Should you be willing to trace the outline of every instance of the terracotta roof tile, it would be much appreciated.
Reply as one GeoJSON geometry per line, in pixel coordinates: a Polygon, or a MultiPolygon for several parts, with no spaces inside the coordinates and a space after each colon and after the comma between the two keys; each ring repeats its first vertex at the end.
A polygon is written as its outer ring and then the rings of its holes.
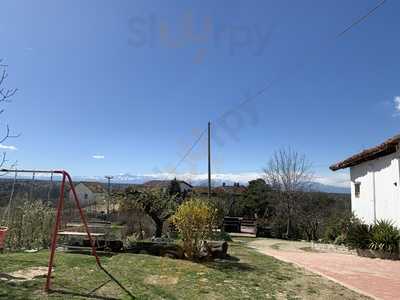
{"type": "Polygon", "coordinates": [[[360,164],[366,161],[368,161],[384,156],[391,154],[397,151],[397,148],[400,142],[400,135],[397,135],[387,140],[383,143],[379,145],[365,150],[333,165],[329,166],[331,170],[334,171],[346,168],[360,164]]]}

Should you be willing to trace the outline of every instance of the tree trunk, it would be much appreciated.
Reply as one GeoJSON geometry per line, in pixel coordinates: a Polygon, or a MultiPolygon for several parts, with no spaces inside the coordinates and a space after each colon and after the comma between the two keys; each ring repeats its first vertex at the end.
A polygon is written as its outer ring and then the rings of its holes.
{"type": "Polygon", "coordinates": [[[163,228],[163,221],[158,219],[156,220],[154,220],[156,226],[155,237],[158,238],[162,236],[163,228]]]}
{"type": "Polygon", "coordinates": [[[286,234],[286,238],[289,239],[290,237],[291,220],[291,217],[292,216],[288,215],[287,223],[286,234]]]}
{"type": "Polygon", "coordinates": [[[227,255],[228,249],[228,243],[225,241],[204,241],[198,254],[198,258],[204,259],[205,258],[226,258],[228,254],[227,255]]]}
{"type": "Polygon", "coordinates": [[[291,224],[291,208],[288,200],[287,209],[287,223],[286,234],[286,238],[288,239],[290,238],[291,224]]]}
{"type": "Polygon", "coordinates": [[[156,238],[160,238],[162,235],[164,221],[169,217],[165,218],[160,218],[156,213],[148,212],[148,214],[152,219],[155,224],[156,228],[155,235],[156,238]]]}

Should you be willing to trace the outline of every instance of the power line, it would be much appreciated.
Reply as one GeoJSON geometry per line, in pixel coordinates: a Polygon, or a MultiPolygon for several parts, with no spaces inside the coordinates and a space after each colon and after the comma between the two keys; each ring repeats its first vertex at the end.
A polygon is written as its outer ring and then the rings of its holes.
{"type": "Polygon", "coordinates": [[[225,115],[231,112],[236,110],[238,108],[255,99],[261,95],[265,92],[271,87],[273,83],[279,79],[279,77],[277,77],[266,84],[263,88],[258,91],[253,95],[246,98],[242,101],[236,106],[235,106],[221,114],[218,118],[216,118],[214,122],[221,120],[225,115]]]}
{"type": "MultiPolygon", "coordinates": [[[[253,95],[246,98],[237,105],[226,111],[217,118],[216,120],[220,120],[221,119],[227,114],[232,111],[233,111],[249,102],[253,101],[255,99],[263,94],[272,86],[274,82],[279,81],[279,79],[283,79],[287,76],[278,77],[280,76],[278,76],[267,83],[264,87],[259,90],[253,95]]],[[[386,1],[387,0],[382,0],[378,5],[370,9],[366,14],[362,16],[357,19],[342,31],[338,34],[336,35],[336,39],[340,38],[341,37],[348,32],[357,25],[368,18],[369,17],[381,7],[386,1]]],[[[293,73],[291,72],[290,72],[286,75],[290,75],[293,73]]]]}
{"type": "Polygon", "coordinates": [[[371,9],[364,15],[357,19],[344,30],[337,35],[338,39],[340,37],[349,31],[354,27],[356,26],[365,20],[370,16],[376,12],[381,6],[385,4],[386,0],[382,0],[378,5],[371,9]]]}
{"type": "Polygon", "coordinates": [[[193,144],[191,146],[185,153],[184,155],[179,161],[176,165],[174,169],[173,168],[173,173],[175,173],[178,168],[183,161],[189,156],[192,151],[200,141],[204,134],[206,133],[207,129],[206,127],[200,134],[193,144]]]}
{"type": "MultiPolygon", "coordinates": [[[[233,111],[249,102],[254,100],[266,92],[272,85],[272,84],[280,79],[285,79],[285,75],[279,78],[279,76],[274,79],[268,82],[264,87],[259,90],[253,95],[246,98],[237,105],[226,111],[219,116],[216,120],[217,121],[223,118],[227,114],[232,111],[233,111]]],[[[371,8],[368,12],[357,19],[353,22],[336,36],[336,39],[340,38],[359,24],[375,13],[379,8],[385,4],[386,0],[381,0],[375,7],[371,8]]],[[[179,161],[173,170],[175,172],[181,164],[190,154],[207,130],[207,127],[195,141],[185,154],[179,161]]],[[[293,74],[290,71],[289,74],[293,74]]]]}

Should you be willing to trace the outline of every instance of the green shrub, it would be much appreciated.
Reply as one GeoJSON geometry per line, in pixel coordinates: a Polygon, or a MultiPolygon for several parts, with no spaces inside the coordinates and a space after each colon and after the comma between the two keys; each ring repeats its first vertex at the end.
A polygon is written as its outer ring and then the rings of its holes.
{"type": "Polygon", "coordinates": [[[380,220],[372,227],[371,236],[371,241],[369,247],[374,250],[379,250],[391,253],[399,253],[399,248],[400,236],[399,229],[394,225],[392,221],[386,220],[380,220]]]}
{"type": "Polygon", "coordinates": [[[355,219],[349,225],[346,230],[345,235],[345,245],[349,247],[349,248],[358,249],[368,249],[370,245],[372,237],[372,226],[363,223],[359,220],[355,219]]]}
{"type": "Polygon", "coordinates": [[[138,241],[137,235],[135,234],[128,236],[124,239],[124,246],[127,248],[129,248],[135,245],[138,241]]]}
{"type": "Polygon", "coordinates": [[[323,241],[325,242],[339,244],[337,242],[344,243],[344,238],[345,234],[352,222],[356,222],[356,218],[352,214],[346,213],[332,216],[327,222],[323,234],[323,241]]]}
{"type": "Polygon", "coordinates": [[[333,243],[336,245],[345,245],[346,243],[346,236],[343,234],[340,235],[335,239],[333,243]]]}
{"type": "Polygon", "coordinates": [[[49,247],[55,218],[55,210],[51,207],[39,201],[28,202],[27,200],[23,202],[19,202],[17,207],[13,208],[10,216],[9,231],[6,240],[6,248],[13,250],[30,249],[41,249],[49,247]]]}
{"type": "Polygon", "coordinates": [[[228,241],[226,242],[232,241],[232,239],[230,235],[227,232],[223,231],[219,231],[217,232],[213,232],[213,233],[210,238],[213,240],[218,241],[228,241]]]}

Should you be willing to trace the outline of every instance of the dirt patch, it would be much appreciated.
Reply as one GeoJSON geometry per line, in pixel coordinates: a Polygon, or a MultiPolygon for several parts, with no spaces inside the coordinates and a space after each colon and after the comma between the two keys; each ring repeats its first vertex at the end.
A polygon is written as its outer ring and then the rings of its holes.
{"type": "Polygon", "coordinates": [[[46,267],[31,267],[33,268],[24,269],[9,273],[0,273],[0,280],[11,281],[19,281],[17,282],[24,281],[30,281],[35,279],[36,278],[40,278],[45,277],[47,276],[48,268],[46,267]]]}
{"type": "Polygon", "coordinates": [[[278,243],[270,245],[271,248],[275,250],[280,250],[281,247],[284,246],[284,243],[278,243]]]}
{"type": "Polygon", "coordinates": [[[153,285],[158,285],[162,286],[169,285],[175,285],[177,284],[179,280],[178,277],[175,277],[163,275],[151,275],[144,279],[144,283],[146,284],[153,285]]]}
{"type": "Polygon", "coordinates": [[[300,250],[302,250],[306,252],[322,253],[324,253],[324,251],[318,250],[311,247],[301,247],[300,250]]]}

